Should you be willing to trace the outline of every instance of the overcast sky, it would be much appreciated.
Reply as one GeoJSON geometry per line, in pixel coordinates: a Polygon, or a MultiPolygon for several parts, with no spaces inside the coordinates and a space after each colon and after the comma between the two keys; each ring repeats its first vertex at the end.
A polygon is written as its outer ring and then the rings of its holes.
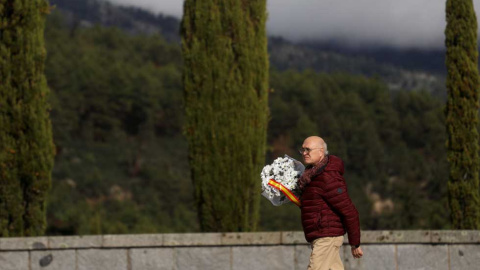
{"type": "MultiPolygon", "coordinates": [[[[267,27],[269,35],[279,35],[293,40],[316,39],[321,40],[335,38],[352,45],[363,44],[375,44],[402,47],[427,48],[442,48],[444,43],[445,13],[445,6],[446,0],[267,0],[269,17],[267,27]]],[[[183,0],[109,0],[110,2],[141,7],[145,8],[154,12],[182,17],[183,0]]],[[[476,12],[480,14],[480,0],[474,0],[476,12]]]]}

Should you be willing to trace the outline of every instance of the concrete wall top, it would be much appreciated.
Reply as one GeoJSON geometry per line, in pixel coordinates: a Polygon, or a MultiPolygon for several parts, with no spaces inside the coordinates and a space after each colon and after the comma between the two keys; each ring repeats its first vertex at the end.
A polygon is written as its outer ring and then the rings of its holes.
{"type": "MultiPolygon", "coordinates": [[[[164,247],[187,246],[252,246],[275,245],[307,245],[302,232],[291,231],[287,232],[266,232],[244,233],[192,233],[170,234],[146,234],[124,235],[100,235],[78,236],[57,236],[9,238],[0,238],[0,251],[19,250],[69,249],[107,248],[105,249],[132,247],[164,247]]],[[[361,244],[480,244],[480,230],[396,230],[394,231],[362,231],[361,244]]],[[[348,236],[344,238],[346,244],[348,236]]]]}

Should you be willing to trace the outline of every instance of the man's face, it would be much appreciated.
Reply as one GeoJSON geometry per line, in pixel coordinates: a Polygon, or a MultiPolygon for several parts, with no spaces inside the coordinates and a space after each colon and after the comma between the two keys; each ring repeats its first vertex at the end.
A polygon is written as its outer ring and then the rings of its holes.
{"type": "Polygon", "coordinates": [[[319,162],[323,159],[324,155],[324,150],[322,146],[323,145],[322,141],[321,141],[317,139],[306,139],[303,144],[302,147],[304,150],[302,154],[304,161],[304,163],[309,164],[315,164],[319,162]]]}

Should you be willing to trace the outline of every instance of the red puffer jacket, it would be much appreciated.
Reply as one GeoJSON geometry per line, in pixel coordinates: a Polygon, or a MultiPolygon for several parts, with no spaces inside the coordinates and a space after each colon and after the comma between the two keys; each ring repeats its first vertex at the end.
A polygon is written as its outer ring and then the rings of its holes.
{"type": "Polygon", "coordinates": [[[358,212],[351,200],[347,192],[347,186],[343,177],[344,169],[343,161],[339,158],[329,154],[329,161],[323,170],[317,174],[312,176],[312,180],[305,188],[301,197],[301,218],[306,240],[309,242],[321,237],[330,237],[343,235],[348,231],[349,245],[360,245],[360,229],[358,212]]]}

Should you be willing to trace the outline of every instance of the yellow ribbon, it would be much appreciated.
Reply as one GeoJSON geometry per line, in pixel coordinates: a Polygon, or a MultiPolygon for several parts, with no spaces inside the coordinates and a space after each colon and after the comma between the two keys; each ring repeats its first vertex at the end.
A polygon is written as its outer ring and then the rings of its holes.
{"type": "Polygon", "coordinates": [[[268,185],[269,185],[277,189],[287,196],[287,198],[298,206],[299,206],[300,208],[301,204],[298,198],[288,189],[280,183],[275,181],[274,179],[270,179],[268,183],[268,185]]]}

